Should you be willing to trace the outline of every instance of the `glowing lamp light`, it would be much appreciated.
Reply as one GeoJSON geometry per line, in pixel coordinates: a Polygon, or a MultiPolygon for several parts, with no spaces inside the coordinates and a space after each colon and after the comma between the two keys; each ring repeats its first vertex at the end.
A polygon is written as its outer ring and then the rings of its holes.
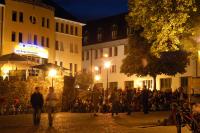
{"type": "Polygon", "coordinates": [[[99,67],[95,66],[94,69],[95,71],[99,71],[99,67]]]}
{"type": "Polygon", "coordinates": [[[12,64],[7,63],[9,64],[4,64],[1,68],[3,79],[4,79],[9,76],[9,71],[13,70],[13,68],[12,64]]]}
{"type": "Polygon", "coordinates": [[[49,74],[50,77],[55,77],[57,75],[57,71],[54,69],[50,69],[49,74]]]}
{"type": "Polygon", "coordinates": [[[95,81],[98,81],[102,78],[98,75],[95,76],[95,81]]]}
{"type": "Polygon", "coordinates": [[[107,58],[108,56],[108,54],[104,54],[103,56],[107,58]]]}
{"type": "Polygon", "coordinates": [[[104,68],[108,69],[109,67],[110,69],[111,63],[110,61],[106,61],[104,64],[104,68]]]}

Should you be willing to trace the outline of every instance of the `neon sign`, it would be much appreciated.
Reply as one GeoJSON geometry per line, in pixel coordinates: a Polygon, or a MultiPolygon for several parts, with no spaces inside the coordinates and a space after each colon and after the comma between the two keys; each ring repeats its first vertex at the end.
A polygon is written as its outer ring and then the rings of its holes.
{"type": "Polygon", "coordinates": [[[34,55],[38,56],[42,58],[48,58],[48,51],[42,47],[35,45],[30,44],[18,43],[20,44],[16,46],[14,50],[15,53],[19,54],[30,55],[34,55]]]}

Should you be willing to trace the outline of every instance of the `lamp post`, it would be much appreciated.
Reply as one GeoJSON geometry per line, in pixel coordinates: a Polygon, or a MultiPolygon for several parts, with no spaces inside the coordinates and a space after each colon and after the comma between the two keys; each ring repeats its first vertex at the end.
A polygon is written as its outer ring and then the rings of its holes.
{"type": "MultiPolygon", "coordinates": [[[[106,61],[104,64],[104,68],[107,69],[107,73],[106,78],[107,76],[107,81],[106,90],[108,90],[108,80],[109,76],[108,78],[108,72],[111,65],[111,62],[110,61],[106,61]]],[[[105,90],[104,92],[104,103],[105,101],[105,90]]]]}
{"type": "Polygon", "coordinates": [[[50,69],[49,71],[49,75],[52,79],[52,89],[54,85],[54,82],[53,84],[54,78],[57,74],[57,73],[56,69],[50,69]]]}

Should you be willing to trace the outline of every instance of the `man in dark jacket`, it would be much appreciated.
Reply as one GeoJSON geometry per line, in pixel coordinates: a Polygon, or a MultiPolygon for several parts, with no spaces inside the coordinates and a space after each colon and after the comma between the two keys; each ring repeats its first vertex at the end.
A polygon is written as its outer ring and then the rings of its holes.
{"type": "Polygon", "coordinates": [[[141,99],[142,97],[143,110],[144,114],[148,114],[148,98],[149,94],[147,93],[149,93],[147,88],[148,87],[144,86],[141,96],[142,95],[141,99]]]}
{"type": "Polygon", "coordinates": [[[44,102],[43,97],[43,96],[39,91],[39,87],[37,87],[36,86],[35,91],[31,96],[31,104],[33,108],[33,121],[34,125],[39,125],[40,121],[41,111],[43,107],[44,102]]]}

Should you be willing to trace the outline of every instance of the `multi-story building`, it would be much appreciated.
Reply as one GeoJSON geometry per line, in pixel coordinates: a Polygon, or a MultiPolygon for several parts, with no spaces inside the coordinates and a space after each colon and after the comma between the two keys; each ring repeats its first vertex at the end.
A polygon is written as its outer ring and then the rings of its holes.
{"type": "MultiPolygon", "coordinates": [[[[87,24],[83,29],[83,54],[82,58],[83,62],[83,71],[93,72],[93,76],[98,75],[96,83],[103,88],[107,88],[107,82],[109,88],[117,87],[123,89],[127,86],[132,88],[136,88],[141,87],[145,85],[149,88],[153,89],[153,78],[149,76],[143,77],[137,77],[133,75],[129,77],[122,73],[120,73],[120,68],[122,64],[122,60],[126,57],[128,41],[128,37],[127,36],[129,32],[127,24],[125,20],[125,14],[121,14],[119,15],[113,16],[89,22],[87,24]],[[105,62],[110,61],[110,69],[107,74],[107,70],[104,67],[105,62]],[[108,80],[106,79],[108,75],[108,80]]],[[[200,73],[198,71],[199,68],[198,63],[200,61],[191,60],[187,68],[187,72],[184,74],[178,74],[174,77],[170,76],[162,75],[157,76],[156,82],[157,82],[156,88],[160,90],[170,89],[172,88],[174,90],[181,86],[187,88],[192,83],[190,79],[198,77],[200,73]]]]}
{"type": "Polygon", "coordinates": [[[48,62],[57,64],[66,68],[70,68],[72,73],[76,72],[81,70],[82,32],[82,27],[84,24],[79,22],[76,18],[71,15],[58,5],[50,0],[0,0],[0,55],[3,55],[11,53],[16,53],[25,56],[33,61],[40,63],[44,63],[48,62]]]}

